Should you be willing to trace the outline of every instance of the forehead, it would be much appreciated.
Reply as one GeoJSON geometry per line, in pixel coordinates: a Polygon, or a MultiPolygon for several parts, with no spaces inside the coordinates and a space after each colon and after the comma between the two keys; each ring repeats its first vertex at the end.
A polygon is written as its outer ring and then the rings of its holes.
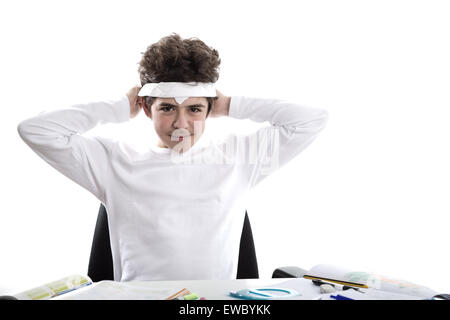
{"type": "Polygon", "coordinates": [[[187,106],[197,104],[202,104],[206,106],[207,106],[207,99],[204,97],[190,97],[183,101],[183,103],[181,105],[177,103],[177,101],[173,98],[156,98],[156,99],[155,103],[158,105],[162,103],[169,103],[174,105],[187,106]]]}

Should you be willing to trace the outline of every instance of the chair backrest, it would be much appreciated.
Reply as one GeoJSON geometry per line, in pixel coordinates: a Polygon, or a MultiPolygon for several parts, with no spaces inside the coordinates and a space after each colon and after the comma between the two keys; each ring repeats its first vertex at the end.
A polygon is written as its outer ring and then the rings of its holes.
{"type": "MultiPolygon", "coordinates": [[[[101,203],[98,215],[94,233],[89,262],[88,271],[88,276],[95,282],[105,280],[114,280],[112,255],[110,241],[107,212],[105,207],[101,203]]],[[[238,263],[237,279],[246,279],[259,278],[257,262],[255,249],[251,227],[247,212],[246,212],[240,243],[240,247],[238,263]]]]}

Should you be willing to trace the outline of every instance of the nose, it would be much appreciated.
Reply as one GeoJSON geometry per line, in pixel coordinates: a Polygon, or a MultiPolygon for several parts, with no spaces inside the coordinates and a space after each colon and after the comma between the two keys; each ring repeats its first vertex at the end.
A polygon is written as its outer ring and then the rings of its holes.
{"type": "Polygon", "coordinates": [[[187,117],[182,110],[177,112],[175,120],[173,124],[173,127],[177,129],[179,128],[186,129],[189,127],[187,117]]]}

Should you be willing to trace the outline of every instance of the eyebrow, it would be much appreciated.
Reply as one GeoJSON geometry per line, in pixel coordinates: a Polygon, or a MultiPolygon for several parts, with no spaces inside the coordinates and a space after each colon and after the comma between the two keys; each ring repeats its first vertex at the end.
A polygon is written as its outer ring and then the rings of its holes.
{"type": "MultiPolygon", "coordinates": [[[[170,103],[164,102],[162,102],[158,105],[161,107],[173,107],[175,108],[179,106],[177,105],[175,105],[170,103]]],[[[206,106],[202,104],[195,104],[187,106],[187,108],[194,107],[202,108],[206,108],[206,106]]]]}

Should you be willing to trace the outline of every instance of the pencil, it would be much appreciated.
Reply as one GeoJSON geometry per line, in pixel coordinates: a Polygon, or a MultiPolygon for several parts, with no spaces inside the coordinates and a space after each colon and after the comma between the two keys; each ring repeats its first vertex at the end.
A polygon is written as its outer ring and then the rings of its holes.
{"type": "Polygon", "coordinates": [[[344,281],[332,279],[321,277],[314,276],[310,275],[306,275],[302,276],[306,279],[313,280],[320,280],[335,283],[340,284],[345,286],[349,286],[361,288],[368,288],[368,286],[364,284],[346,281],[344,281]]]}

